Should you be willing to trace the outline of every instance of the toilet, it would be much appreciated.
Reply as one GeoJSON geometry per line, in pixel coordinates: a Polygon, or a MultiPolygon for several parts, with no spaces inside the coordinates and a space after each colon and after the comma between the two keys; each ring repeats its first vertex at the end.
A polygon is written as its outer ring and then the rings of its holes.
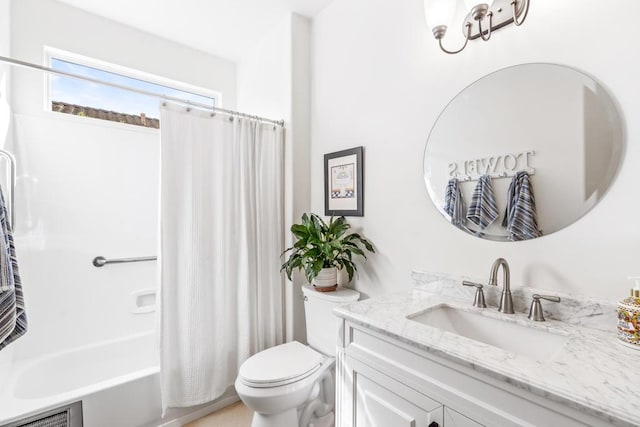
{"type": "Polygon", "coordinates": [[[334,292],[318,292],[308,285],[303,285],[304,302],[308,345],[295,341],[267,349],[254,355],[245,361],[240,368],[235,384],[236,391],[245,405],[254,411],[251,427],[332,427],[334,423],[335,389],[334,384],[336,347],[339,322],[332,312],[333,308],[346,303],[358,301],[360,294],[356,291],[340,287],[334,292]]]}

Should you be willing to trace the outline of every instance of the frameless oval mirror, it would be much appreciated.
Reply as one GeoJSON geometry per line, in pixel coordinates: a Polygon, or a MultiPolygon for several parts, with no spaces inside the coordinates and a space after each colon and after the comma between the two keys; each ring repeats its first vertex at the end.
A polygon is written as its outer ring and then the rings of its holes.
{"type": "Polygon", "coordinates": [[[575,222],[593,207],[601,198],[613,181],[621,161],[624,135],[621,116],[613,100],[603,87],[587,75],[568,67],[551,64],[523,64],[499,70],[480,79],[463,90],[446,107],[433,126],[426,145],[424,160],[424,177],[429,195],[444,217],[459,228],[479,237],[501,241],[523,240],[553,233],[575,222]],[[465,206],[454,204],[457,193],[465,206]],[[523,227],[534,232],[522,234],[523,227]]]}

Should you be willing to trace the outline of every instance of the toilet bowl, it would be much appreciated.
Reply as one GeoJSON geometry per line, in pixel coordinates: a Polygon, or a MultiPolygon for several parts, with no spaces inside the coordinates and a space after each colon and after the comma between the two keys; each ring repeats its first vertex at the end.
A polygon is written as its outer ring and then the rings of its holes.
{"type": "Polygon", "coordinates": [[[332,313],[333,308],[344,303],[357,301],[359,293],[350,289],[340,288],[335,292],[327,293],[317,292],[309,285],[302,287],[305,298],[305,312],[309,345],[294,341],[267,349],[252,356],[241,365],[235,384],[237,393],[246,406],[253,410],[254,414],[251,427],[333,427],[334,421],[333,411],[335,402],[334,373],[338,320],[332,313]]]}
{"type": "Polygon", "coordinates": [[[314,390],[318,385],[319,380],[327,373],[331,374],[331,369],[334,365],[334,359],[322,355],[309,347],[294,341],[261,352],[249,359],[242,366],[235,383],[236,391],[246,406],[252,409],[255,413],[252,427],[299,427],[299,408],[312,399],[314,390]]]}

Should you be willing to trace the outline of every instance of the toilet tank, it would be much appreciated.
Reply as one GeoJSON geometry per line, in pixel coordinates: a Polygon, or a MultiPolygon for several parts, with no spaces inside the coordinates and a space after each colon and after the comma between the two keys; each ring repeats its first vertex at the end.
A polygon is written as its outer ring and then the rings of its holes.
{"type": "Polygon", "coordinates": [[[336,291],[330,292],[319,292],[309,285],[303,285],[302,289],[304,296],[304,302],[306,323],[307,339],[309,345],[316,350],[330,356],[335,356],[337,341],[338,328],[340,323],[339,318],[334,315],[332,311],[337,306],[348,303],[357,301],[361,295],[355,290],[339,287],[336,291]]]}

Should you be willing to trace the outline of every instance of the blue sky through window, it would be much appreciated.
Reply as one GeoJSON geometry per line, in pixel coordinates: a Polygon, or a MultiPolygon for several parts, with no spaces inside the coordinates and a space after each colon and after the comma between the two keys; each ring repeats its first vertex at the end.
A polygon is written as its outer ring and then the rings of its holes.
{"type": "MultiPolygon", "coordinates": [[[[51,101],[55,101],[135,115],[143,113],[150,118],[160,118],[159,107],[161,99],[127,90],[64,76],[51,75],[50,92],[51,101]]],[[[145,81],[110,72],[54,58],[51,58],[51,68],[126,86],[208,105],[215,105],[213,98],[145,81]]]]}

